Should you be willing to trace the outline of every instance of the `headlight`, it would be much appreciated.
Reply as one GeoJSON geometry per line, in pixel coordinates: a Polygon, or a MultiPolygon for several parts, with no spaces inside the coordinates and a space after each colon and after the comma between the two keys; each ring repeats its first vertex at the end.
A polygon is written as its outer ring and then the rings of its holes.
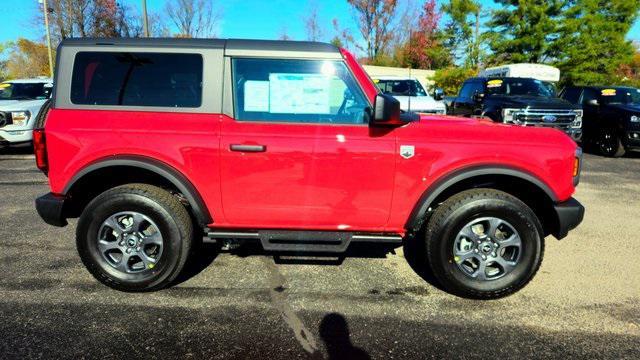
{"type": "Polygon", "coordinates": [[[576,116],[571,126],[573,128],[580,128],[582,127],[583,111],[584,110],[575,110],[576,116]]]}
{"type": "Polygon", "coordinates": [[[516,121],[514,121],[514,117],[515,113],[522,111],[521,109],[511,109],[507,108],[502,110],[502,115],[504,124],[505,123],[520,123],[516,121]]]}
{"type": "Polygon", "coordinates": [[[635,116],[631,116],[630,121],[633,122],[640,122],[640,117],[633,115],[635,116]]]}
{"type": "Polygon", "coordinates": [[[13,111],[15,112],[11,112],[11,116],[13,124],[19,126],[25,126],[29,119],[31,115],[29,111],[13,111]]]}

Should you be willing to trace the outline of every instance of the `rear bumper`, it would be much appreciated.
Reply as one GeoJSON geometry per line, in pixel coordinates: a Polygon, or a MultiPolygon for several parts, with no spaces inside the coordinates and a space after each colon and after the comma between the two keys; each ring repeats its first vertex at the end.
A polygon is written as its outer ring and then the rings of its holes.
{"type": "Polygon", "coordinates": [[[577,227],[582,221],[584,217],[585,209],[576,199],[570,198],[569,200],[555,205],[554,206],[558,222],[556,231],[552,234],[558,239],[561,239],[567,236],[569,231],[577,227]]]}
{"type": "Polygon", "coordinates": [[[51,193],[38,197],[35,201],[36,210],[40,216],[46,223],[54,226],[63,227],[67,225],[66,219],[64,216],[64,206],[66,197],[51,193]]]}

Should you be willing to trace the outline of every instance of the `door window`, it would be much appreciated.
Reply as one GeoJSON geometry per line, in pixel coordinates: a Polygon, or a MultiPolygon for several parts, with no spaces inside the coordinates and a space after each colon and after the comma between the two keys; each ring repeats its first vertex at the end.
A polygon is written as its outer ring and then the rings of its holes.
{"type": "Polygon", "coordinates": [[[573,104],[578,104],[582,90],[579,88],[568,88],[563,91],[563,92],[561,97],[569,102],[573,104]]]}
{"type": "Polygon", "coordinates": [[[232,61],[235,119],[242,121],[356,124],[364,124],[368,122],[370,107],[359,86],[343,62],[337,61],[303,60],[249,59],[237,58],[232,61]]]}
{"type": "Polygon", "coordinates": [[[474,89],[474,83],[472,82],[468,82],[464,83],[462,88],[460,91],[459,97],[467,99],[472,97],[474,89]]]}
{"type": "Polygon", "coordinates": [[[597,92],[595,90],[586,88],[588,89],[585,89],[583,94],[582,103],[584,105],[590,105],[589,102],[593,100],[598,100],[599,97],[597,92]]]}

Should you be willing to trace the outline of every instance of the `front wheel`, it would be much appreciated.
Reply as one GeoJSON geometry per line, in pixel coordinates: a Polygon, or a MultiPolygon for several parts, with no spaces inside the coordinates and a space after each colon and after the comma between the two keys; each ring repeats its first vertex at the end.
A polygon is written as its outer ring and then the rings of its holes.
{"type": "Polygon", "coordinates": [[[614,129],[602,129],[599,136],[598,143],[598,147],[601,154],[608,157],[620,157],[624,156],[625,152],[624,146],[620,138],[614,129]]]}
{"type": "Polygon", "coordinates": [[[492,299],[510,295],[525,286],[534,276],[542,262],[544,246],[541,225],[533,211],[520,200],[506,193],[490,189],[475,189],[462,192],[448,199],[437,208],[427,224],[426,235],[426,245],[427,259],[436,278],[446,290],[463,297],[479,299],[492,299]]]}
{"type": "Polygon", "coordinates": [[[82,261],[93,276],[101,282],[115,289],[123,291],[148,291],[160,289],[171,284],[183,269],[192,246],[193,228],[192,221],[185,207],[169,192],[154,186],[143,184],[130,184],[113,188],[99,195],[87,205],[79,219],[76,234],[77,248],[82,261]]]}

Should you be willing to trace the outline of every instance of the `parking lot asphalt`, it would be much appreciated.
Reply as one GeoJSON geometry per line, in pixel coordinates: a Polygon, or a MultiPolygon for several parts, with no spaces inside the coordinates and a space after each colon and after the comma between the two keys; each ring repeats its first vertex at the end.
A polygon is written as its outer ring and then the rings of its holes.
{"type": "Polygon", "coordinates": [[[48,191],[45,177],[35,168],[33,156],[25,152],[0,150],[0,358],[163,358],[349,358],[521,358],[640,358],[640,156],[635,154],[616,160],[586,154],[581,185],[575,195],[588,209],[583,224],[562,241],[547,237],[545,257],[539,273],[529,285],[513,296],[495,301],[470,301],[447,294],[420,277],[405,260],[403,247],[390,252],[355,251],[351,257],[318,265],[319,259],[284,259],[249,251],[218,253],[214,245],[205,245],[190,275],[173,288],[154,293],[130,294],[113,291],[95,281],[84,269],[74,248],[75,221],[64,229],[45,225],[34,210],[33,199],[48,191]]]}

